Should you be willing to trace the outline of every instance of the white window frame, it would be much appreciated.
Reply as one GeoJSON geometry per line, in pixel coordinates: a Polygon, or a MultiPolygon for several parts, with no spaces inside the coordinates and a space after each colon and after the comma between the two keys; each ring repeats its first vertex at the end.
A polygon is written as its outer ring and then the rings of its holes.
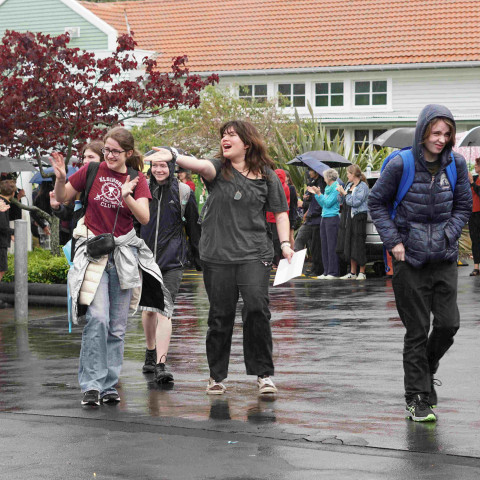
{"type": "Polygon", "coordinates": [[[246,100],[247,99],[259,101],[258,99],[265,99],[265,101],[267,101],[269,97],[268,92],[268,83],[243,83],[245,84],[240,84],[238,85],[237,94],[238,98],[246,100]],[[241,96],[240,93],[240,88],[243,87],[249,87],[247,86],[252,87],[252,94],[250,97],[246,96],[241,96]],[[264,86],[266,90],[265,95],[255,95],[255,90],[257,86],[264,86]]]}
{"type": "Polygon", "coordinates": [[[392,111],[392,79],[383,77],[384,78],[358,78],[352,79],[351,84],[351,111],[392,111]],[[355,95],[356,97],[355,89],[356,83],[361,82],[370,82],[370,86],[371,85],[369,94],[370,96],[370,103],[372,100],[372,83],[378,81],[386,81],[386,93],[387,99],[386,104],[382,105],[355,105],[355,95]]]}
{"type": "MultiPolygon", "coordinates": [[[[288,109],[292,111],[296,109],[307,109],[307,103],[309,98],[308,94],[309,92],[309,82],[305,81],[297,82],[287,81],[282,82],[276,82],[275,89],[277,97],[277,108],[281,108],[288,109]],[[291,90],[289,98],[291,104],[287,106],[280,105],[280,93],[279,89],[280,85],[291,85],[291,90]],[[295,106],[293,100],[294,97],[298,97],[301,95],[294,95],[294,85],[303,85],[305,89],[305,93],[302,95],[304,98],[304,106],[295,106]]],[[[282,94],[285,98],[287,96],[282,94]]]]}
{"type": "MultiPolygon", "coordinates": [[[[312,105],[315,110],[324,111],[322,110],[336,111],[334,110],[340,111],[345,109],[347,97],[346,93],[347,87],[347,83],[343,80],[328,80],[326,81],[312,81],[312,90],[313,98],[312,105]],[[339,106],[332,106],[331,103],[332,94],[331,91],[331,85],[335,83],[342,84],[343,86],[343,91],[342,95],[343,101],[343,105],[339,106]],[[327,95],[328,101],[328,106],[317,106],[316,103],[317,96],[316,91],[316,84],[328,84],[328,91],[327,95]]],[[[336,93],[335,96],[339,96],[336,93]]]]}

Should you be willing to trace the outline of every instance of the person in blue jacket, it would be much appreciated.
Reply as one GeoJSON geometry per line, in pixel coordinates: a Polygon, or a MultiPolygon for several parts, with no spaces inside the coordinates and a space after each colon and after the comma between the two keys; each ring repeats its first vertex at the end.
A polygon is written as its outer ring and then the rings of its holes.
{"type": "Polygon", "coordinates": [[[371,217],[386,248],[392,254],[394,271],[392,282],[399,314],[406,329],[403,356],[406,416],[415,421],[435,421],[436,417],[432,409],[437,403],[434,376],[438,369],[440,360],[453,343],[454,336],[459,328],[459,313],[457,305],[457,274],[458,238],[470,215],[472,200],[465,159],[461,155],[451,152],[455,142],[456,124],[449,109],[440,105],[426,105],[418,117],[412,150],[415,164],[415,173],[413,183],[398,207],[396,215],[392,220],[388,207],[393,203],[403,173],[403,159],[398,155],[390,161],[370,193],[368,204],[371,217]],[[457,180],[453,190],[445,169],[452,162],[456,162],[457,180]],[[431,312],[433,316],[432,328],[430,322],[431,312]]]}
{"type": "MultiPolygon", "coordinates": [[[[152,252],[162,274],[164,283],[170,293],[174,304],[179,289],[188,255],[187,235],[195,265],[200,270],[198,246],[200,238],[200,226],[198,222],[198,211],[195,196],[188,185],[179,183],[175,175],[175,162],[168,162],[153,160],[151,164],[151,171],[150,188],[152,199],[149,206],[150,210],[150,220],[148,224],[141,226],[140,235],[152,252]],[[185,195],[183,186],[188,194],[185,195]]],[[[167,384],[174,381],[173,375],[166,367],[166,363],[172,330],[172,324],[171,319],[157,313],[148,311],[142,311],[142,320],[146,341],[145,362],[142,369],[144,373],[154,373],[156,383],[161,384],[167,384]]]]}
{"type": "Polygon", "coordinates": [[[334,169],[326,169],[323,174],[326,184],[323,194],[318,186],[310,186],[306,189],[311,193],[315,194],[315,199],[322,208],[320,231],[322,258],[324,269],[324,273],[316,278],[320,279],[334,279],[339,277],[339,260],[336,251],[338,232],[340,224],[340,215],[339,217],[340,204],[338,198],[337,186],[339,185],[338,178],[338,172],[334,169]]]}

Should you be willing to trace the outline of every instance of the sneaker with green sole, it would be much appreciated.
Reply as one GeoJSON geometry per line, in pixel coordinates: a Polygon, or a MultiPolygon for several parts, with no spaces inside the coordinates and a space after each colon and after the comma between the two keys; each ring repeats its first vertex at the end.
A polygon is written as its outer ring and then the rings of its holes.
{"type": "Polygon", "coordinates": [[[414,421],[419,422],[425,422],[436,421],[436,417],[433,411],[427,398],[420,394],[416,394],[409,400],[407,400],[406,409],[406,418],[409,418],[414,421]]]}

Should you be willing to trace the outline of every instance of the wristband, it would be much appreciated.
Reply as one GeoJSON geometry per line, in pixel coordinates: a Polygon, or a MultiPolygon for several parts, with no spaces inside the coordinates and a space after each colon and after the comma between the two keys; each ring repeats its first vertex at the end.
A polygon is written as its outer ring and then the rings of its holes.
{"type": "Polygon", "coordinates": [[[169,149],[172,155],[172,160],[175,161],[176,161],[179,154],[178,150],[174,147],[169,147],[169,149]]]}
{"type": "Polygon", "coordinates": [[[289,248],[291,248],[291,245],[289,241],[284,241],[280,243],[280,246],[282,250],[286,245],[289,248]]]}

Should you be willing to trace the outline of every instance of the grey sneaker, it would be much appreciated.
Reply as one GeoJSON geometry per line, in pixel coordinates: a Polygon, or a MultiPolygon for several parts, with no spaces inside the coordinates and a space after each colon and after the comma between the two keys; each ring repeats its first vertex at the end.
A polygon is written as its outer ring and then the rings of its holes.
{"type": "Polygon", "coordinates": [[[365,273],[360,272],[356,278],[356,280],[366,280],[366,276],[365,273]]]}

